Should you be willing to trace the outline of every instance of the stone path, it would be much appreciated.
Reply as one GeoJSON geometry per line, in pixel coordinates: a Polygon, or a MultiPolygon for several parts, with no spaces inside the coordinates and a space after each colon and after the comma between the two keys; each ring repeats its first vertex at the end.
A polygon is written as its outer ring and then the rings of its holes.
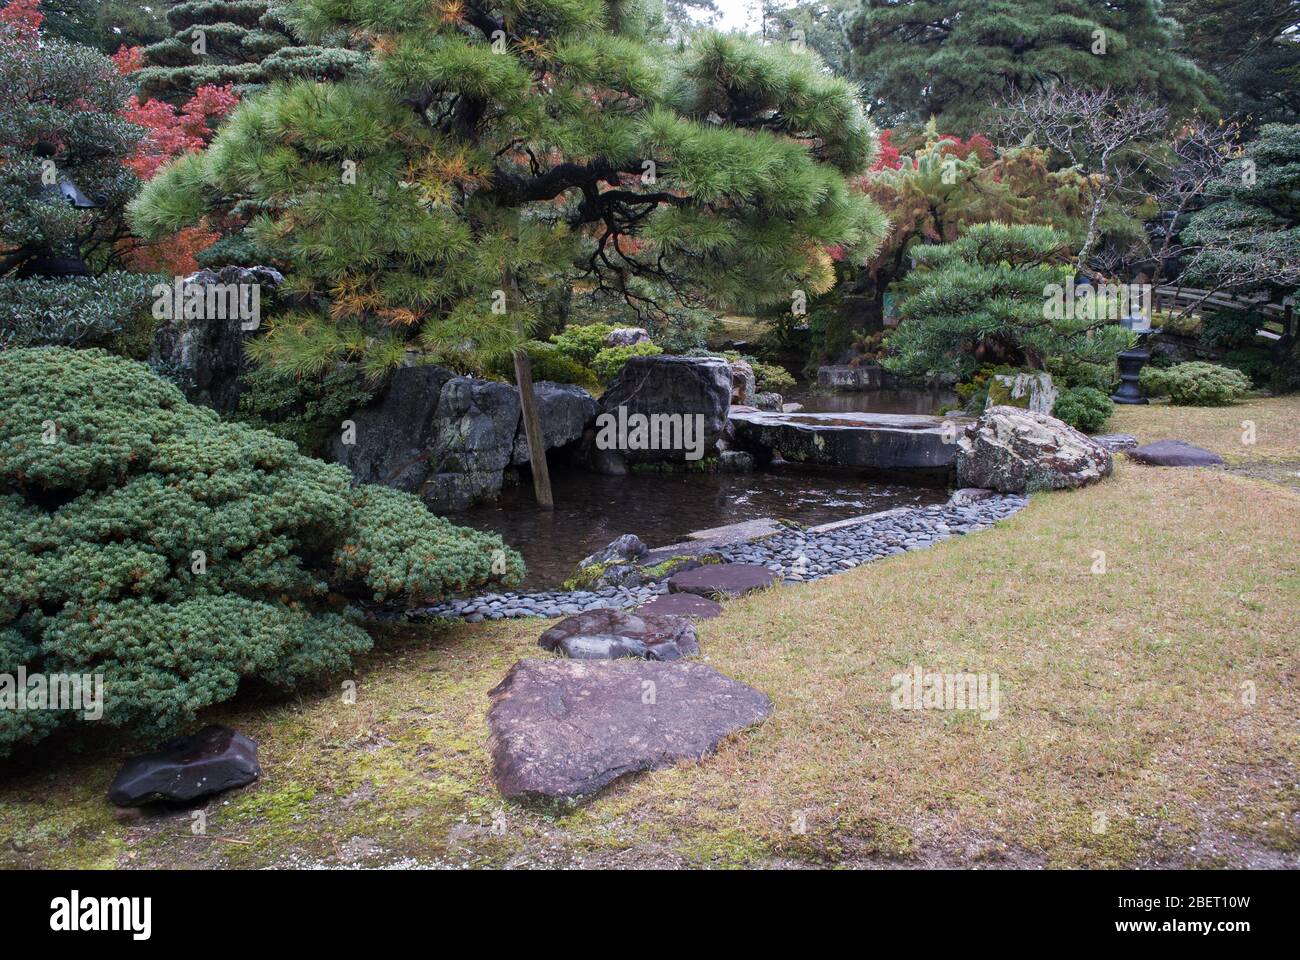
{"type": "MultiPolygon", "coordinates": [[[[806,529],[794,529],[753,541],[724,545],[713,549],[725,562],[758,563],[778,573],[785,582],[813,581],[888,556],[928,547],[951,537],[982,530],[1022,509],[1028,502],[1025,496],[996,494],[971,503],[955,498],[947,504],[898,509],[806,529]]],[[[626,609],[636,607],[668,592],[666,581],[634,588],[603,588],[591,591],[506,592],[456,600],[411,611],[411,617],[463,619],[469,622],[531,616],[560,617],[600,608],[626,609]]]]}

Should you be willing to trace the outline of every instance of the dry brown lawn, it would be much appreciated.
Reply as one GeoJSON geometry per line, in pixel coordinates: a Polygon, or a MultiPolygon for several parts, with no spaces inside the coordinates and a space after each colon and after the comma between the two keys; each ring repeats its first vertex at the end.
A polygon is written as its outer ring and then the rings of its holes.
{"type": "MultiPolygon", "coordinates": [[[[378,629],[378,649],[359,666],[359,703],[346,706],[334,685],[283,702],[246,697],[204,718],[231,723],[260,741],[264,777],[258,784],[208,805],[206,836],[193,834],[191,813],[117,814],[102,796],[128,745],[107,741],[83,755],[0,773],[0,864],[8,866],[512,865],[664,866],[835,865],[908,866],[1295,866],[1300,863],[1297,788],[1300,602],[1300,495],[1281,486],[1228,472],[1146,468],[1122,461],[1110,481],[1081,491],[1036,495],[1027,509],[993,529],[807,585],[776,589],[730,604],[724,616],[700,627],[707,663],[770,694],[776,707],[769,722],[731,738],[709,759],[629,779],[577,809],[542,809],[502,803],[488,777],[486,694],[516,658],[537,655],[538,621],[378,629]],[[890,678],[915,664],[929,671],[997,674],[1001,700],[996,720],[958,711],[901,712],[890,708],[890,678]]],[[[1300,459],[1300,397],[1208,410],[1156,406],[1123,410],[1110,427],[1148,440],[1180,436],[1234,458],[1300,459]],[[1255,421],[1257,446],[1240,451],[1240,420],[1255,421]]]]}

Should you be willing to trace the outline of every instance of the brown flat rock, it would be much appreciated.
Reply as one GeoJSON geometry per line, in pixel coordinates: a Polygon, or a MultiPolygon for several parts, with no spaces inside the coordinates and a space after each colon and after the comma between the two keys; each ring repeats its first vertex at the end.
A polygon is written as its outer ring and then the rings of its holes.
{"type": "Polygon", "coordinates": [[[494,780],[503,795],[512,799],[576,799],[590,796],[623,776],[709,755],[725,736],[764,720],[773,709],[769,697],[702,664],[683,661],[668,663],[639,660],[527,660],[519,661],[489,694],[492,704],[488,716],[494,780]]]}
{"type": "Polygon", "coordinates": [[[672,575],[667,581],[670,593],[689,593],[707,597],[735,598],[758,589],[769,587],[778,580],[778,575],[762,565],[741,563],[705,564],[704,566],[672,575]]]}

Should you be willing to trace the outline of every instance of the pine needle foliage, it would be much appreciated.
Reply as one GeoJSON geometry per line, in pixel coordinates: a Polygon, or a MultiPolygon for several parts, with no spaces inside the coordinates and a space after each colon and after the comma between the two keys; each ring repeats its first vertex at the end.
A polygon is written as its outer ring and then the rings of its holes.
{"type": "Polygon", "coordinates": [[[882,364],[895,372],[914,375],[949,373],[968,378],[977,369],[976,346],[991,342],[1028,368],[1045,371],[1049,363],[1063,358],[1074,363],[1111,363],[1116,352],[1128,345],[1130,334],[1114,322],[1064,311],[1058,316],[1048,309],[1049,298],[1071,280],[1067,235],[1049,226],[988,223],[973,225],[955,242],[914,248],[918,266],[901,284],[900,325],[887,341],[891,353],[882,364]]]}
{"type": "Polygon", "coordinates": [[[1120,94],[1144,95],[1167,106],[1176,118],[1212,110],[1222,94],[1217,82],[1180,53],[1181,28],[1163,12],[1160,0],[1125,0],[1106,4],[1089,0],[867,0],[850,33],[856,54],[854,72],[866,78],[867,92],[890,122],[921,122],[937,116],[945,130],[964,135],[980,131],[998,100],[1045,85],[1063,82],[1089,88],[1109,88],[1120,94]]]}
{"type": "Polygon", "coordinates": [[[834,282],[826,246],[837,245],[860,264],[873,254],[888,225],[876,206],[847,181],[871,163],[876,137],[851,86],[832,76],[814,54],[749,38],[702,33],[682,47],[661,42],[657,22],[638,3],[574,0],[303,0],[293,7],[294,27],[309,39],[344,31],[368,45],[369,68],[346,82],[281,82],[237,108],[205,152],[178,162],[154,179],[133,206],[134,224],[148,236],[186,226],[211,205],[235,203],[261,211],[247,228],[252,239],[282,262],[296,307],[271,321],[254,350],[257,359],[288,371],[319,371],[340,360],[359,360],[374,372],[402,363],[411,350],[459,368],[488,369],[537,330],[558,292],[630,308],[650,321],[684,305],[753,309],[834,282]]]}

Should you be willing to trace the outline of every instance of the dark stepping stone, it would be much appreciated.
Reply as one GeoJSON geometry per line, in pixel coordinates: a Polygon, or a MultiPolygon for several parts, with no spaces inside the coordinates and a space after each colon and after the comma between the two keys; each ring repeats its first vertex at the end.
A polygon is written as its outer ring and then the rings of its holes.
{"type": "Polygon", "coordinates": [[[494,780],[503,795],[511,799],[574,799],[588,797],[623,776],[709,755],[727,735],[764,720],[773,709],[769,697],[702,664],[690,662],[666,663],[636,660],[594,661],[552,659],[519,661],[489,694],[492,704],[488,716],[494,780]]]}
{"type": "Polygon", "coordinates": [[[576,659],[594,660],[599,659],[637,658],[660,661],[669,661],[697,653],[699,648],[695,630],[690,621],[681,617],[603,608],[588,611],[565,618],[542,634],[537,643],[543,648],[576,659]]]}
{"type": "Polygon", "coordinates": [[[1179,440],[1162,440],[1125,451],[1129,458],[1148,465],[1187,467],[1222,465],[1225,461],[1215,453],[1179,440]]]}
{"type": "Polygon", "coordinates": [[[671,593],[661,595],[637,608],[637,613],[688,617],[702,619],[709,619],[720,615],[723,609],[721,605],[712,599],[688,593],[671,593]]]}
{"type": "Polygon", "coordinates": [[[688,593],[706,597],[735,598],[758,589],[769,587],[778,579],[778,575],[761,565],[741,563],[706,564],[698,568],[675,574],[667,580],[670,593],[688,593]]]}
{"type": "Polygon", "coordinates": [[[125,763],[110,786],[108,797],[114,805],[128,807],[159,800],[185,804],[200,798],[254,782],[260,775],[256,743],[249,738],[223,726],[211,725],[191,736],[174,738],[163,743],[158,750],[132,758],[125,763]]]}

